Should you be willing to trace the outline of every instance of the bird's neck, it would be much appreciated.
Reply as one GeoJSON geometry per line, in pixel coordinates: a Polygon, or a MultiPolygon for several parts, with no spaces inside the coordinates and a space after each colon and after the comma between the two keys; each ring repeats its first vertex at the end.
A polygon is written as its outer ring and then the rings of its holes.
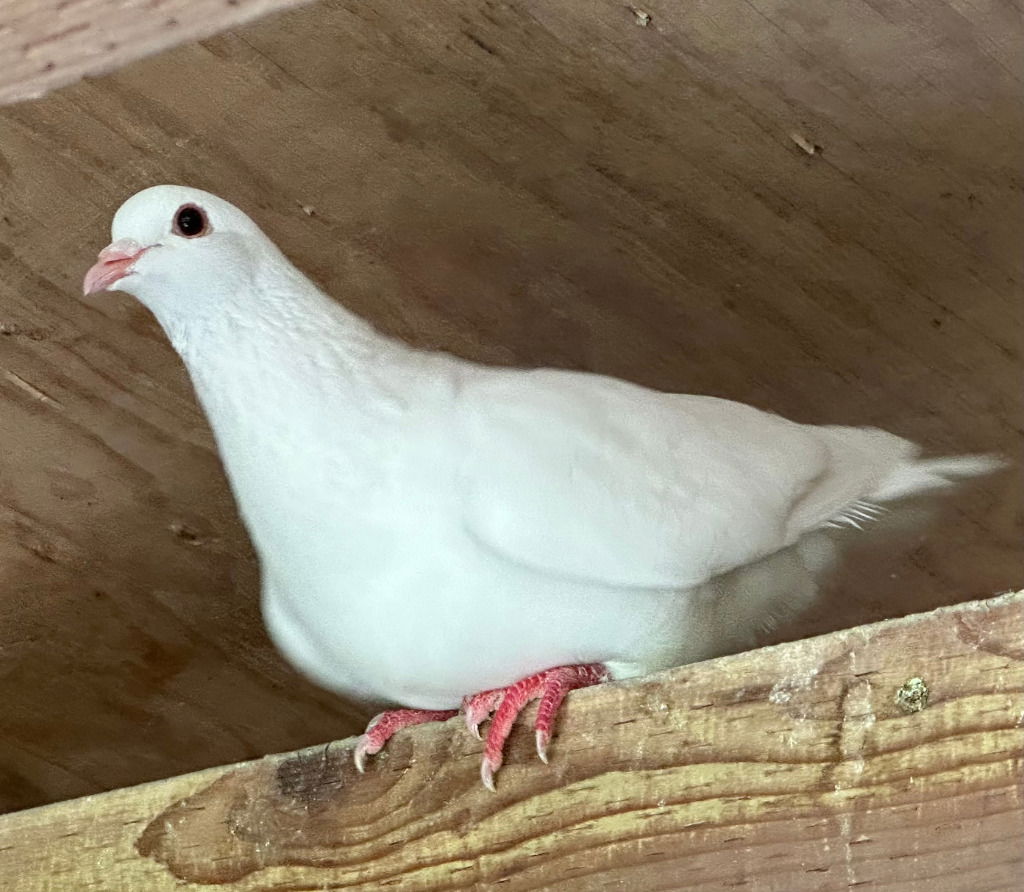
{"type": "Polygon", "coordinates": [[[266,435],[266,420],[288,419],[297,429],[332,419],[335,424],[356,424],[359,417],[374,414],[398,385],[390,376],[409,348],[377,332],[374,327],[327,296],[288,263],[260,275],[259,294],[219,296],[218,312],[189,320],[187,327],[164,323],[168,336],[186,364],[199,398],[218,437],[230,426],[233,434],[253,439],[266,435]]]}
{"type": "Polygon", "coordinates": [[[268,360],[278,351],[310,353],[344,367],[355,368],[395,343],[379,333],[368,323],[327,296],[282,256],[260,268],[250,281],[241,283],[226,292],[205,296],[200,305],[193,305],[187,314],[163,313],[160,302],[151,305],[169,339],[192,373],[200,375],[229,358],[234,362],[244,355],[268,360]]]}
{"type": "Polygon", "coordinates": [[[305,545],[291,539],[307,527],[296,516],[308,512],[311,525],[331,507],[323,503],[358,505],[366,498],[361,489],[374,479],[373,469],[407,398],[402,381],[394,377],[409,349],[385,337],[303,279],[270,281],[251,314],[224,312],[181,330],[164,326],[187,367],[198,396],[210,422],[239,506],[261,554],[299,552],[305,545]]]}

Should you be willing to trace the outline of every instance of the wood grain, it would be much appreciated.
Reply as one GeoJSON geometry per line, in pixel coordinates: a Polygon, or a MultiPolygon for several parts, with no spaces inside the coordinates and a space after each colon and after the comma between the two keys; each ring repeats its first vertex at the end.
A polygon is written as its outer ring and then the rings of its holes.
{"type": "Polygon", "coordinates": [[[0,6],[0,104],[34,98],[86,76],[102,74],[158,51],[191,40],[202,38],[277,10],[297,6],[305,0],[158,0],[149,3],[126,0],[9,0],[0,6]]]}
{"type": "Polygon", "coordinates": [[[0,818],[0,885],[16,892],[61,888],[105,890],[217,887],[234,890],[375,889],[728,889],[781,892],[862,887],[884,890],[1019,890],[1024,853],[1024,601],[1020,593],[700,664],[645,679],[575,693],[563,714],[551,766],[542,766],[531,752],[529,728],[518,731],[495,795],[478,783],[479,747],[457,720],[401,733],[361,777],[351,765],[351,740],[0,818]],[[930,691],[926,708],[907,713],[897,705],[897,690],[914,676],[930,691]]]}
{"type": "MultiPolygon", "coordinates": [[[[297,262],[332,293],[391,333],[481,360],[592,369],[658,387],[740,399],[805,422],[875,424],[916,439],[932,453],[978,451],[1022,455],[1021,347],[1024,216],[1019,160],[1024,134],[1019,16],[1010,3],[836,4],[824,0],[649,4],[646,29],[622,3],[563,0],[513,3],[354,1],[306,6],[0,111],[0,810],[21,808],[331,740],[355,732],[363,715],[298,679],[275,654],[261,629],[255,569],[208,432],[180,364],[149,315],[124,295],[80,301],[80,278],[108,237],[111,213],[133,191],[156,182],[186,182],[221,193],[249,211],[297,262]],[[793,140],[794,132],[823,151],[810,155],[793,140]]],[[[1019,587],[1024,574],[1020,469],[961,490],[936,503],[930,523],[852,538],[836,581],[804,622],[775,633],[794,638],[1019,587]]]]}

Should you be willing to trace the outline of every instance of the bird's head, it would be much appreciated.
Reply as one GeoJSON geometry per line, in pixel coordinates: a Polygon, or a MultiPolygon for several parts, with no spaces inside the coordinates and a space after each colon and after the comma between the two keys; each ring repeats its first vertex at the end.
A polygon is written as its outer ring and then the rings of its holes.
{"type": "Polygon", "coordinates": [[[225,295],[240,293],[251,278],[260,253],[276,253],[276,249],[247,215],[229,203],[207,192],[182,186],[162,185],[145,189],[132,196],[116,211],[111,228],[112,243],[101,251],[97,261],[86,273],[82,289],[86,295],[108,290],[122,290],[132,294],[163,319],[194,313],[225,295]]]}

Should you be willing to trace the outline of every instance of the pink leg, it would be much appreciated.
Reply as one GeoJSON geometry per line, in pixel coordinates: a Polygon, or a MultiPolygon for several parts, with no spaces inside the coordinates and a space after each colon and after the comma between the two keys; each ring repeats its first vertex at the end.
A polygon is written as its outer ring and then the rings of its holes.
{"type": "MultiPolygon", "coordinates": [[[[503,762],[503,749],[512,727],[521,710],[532,700],[540,699],[535,725],[536,742],[538,754],[543,761],[547,762],[546,750],[550,739],[553,720],[566,694],[573,689],[594,685],[609,680],[608,669],[602,664],[585,664],[552,668],[528,677],[498,692],[490,691],[466,700],[472,705],[477,698],[483,698],[476,706],[478,710],[482,704],[498,703],[487,735],[481,769],[481,778],[487,789],[495,790],[493,777],[503,762]]],[[[471,719],[467,712],[467,725],[471,719]]]]}
{"type": "Polygon", "coordinates": [[[458,714],[458,710],[433,710],[399,709],[380,713],[370,721],[364,733],[359,739],[354,751],[354,759],[357,769],[361,774],[365,769],[365,756],[377,754],[389,739],[398,731],[404,728],[423,723],[435,721],[444,721],[458,714]]]}

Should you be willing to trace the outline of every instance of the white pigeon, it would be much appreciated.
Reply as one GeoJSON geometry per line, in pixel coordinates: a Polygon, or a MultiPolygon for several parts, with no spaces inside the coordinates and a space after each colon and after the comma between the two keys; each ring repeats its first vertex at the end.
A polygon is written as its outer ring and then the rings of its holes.
{"type": "Polygon", "coordinates": [[[328,297],[293,265],[244,213],[211,193],[178,186],[155,186],[130,197],[115,214],[110,244],[84,278],[86,294],[114,288],[130,292],[153,312],[184,361],[214,432],[235,497],[261,562],[263,611],[271,636],[288,659],[319,684],[356,700],[404,707],[377,716],[355,749],[358,767],[400,727],[454,715],[461,702],[472,731],[493,712],[480,774],[491,789],[506,737],[524,703],[538,698],[537,748],[544,761],[553,719],[564,694],[574,687],[643,674],[742,647],[758,628],[805,604],[815,591],[811,577],[828,560],[822,530],[871,518],[881,504],[996,468],[999,461],[982,455],[922,460],[917,445],[877,429],[797,424],[745,405],[710,397],[662,393],[596,374],[492,367],[417,349],[385,336],[328,297]]]}

